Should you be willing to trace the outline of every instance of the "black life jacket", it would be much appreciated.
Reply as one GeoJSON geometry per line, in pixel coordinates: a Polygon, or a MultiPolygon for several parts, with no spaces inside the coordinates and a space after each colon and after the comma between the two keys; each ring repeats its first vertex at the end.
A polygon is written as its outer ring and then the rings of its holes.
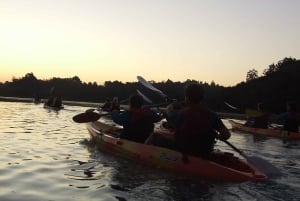
{"type": "Polygon", "coordinates": [[[176,132],[176,142],[183,153],[204,157],[204,158],[208,156],[211,151],[213,151],[214,143],[215,143],[216,133],[213,128],[212,123],[208,109],[202,106],[195,107],[187,107],[182,110],[182,121],[178,128],[176,132]]]}
{"type": "Polygon", "coordinates": [[[140,109],[140,110],[131,111],[131,117],[130,122],[128,125],[124,126],[124,131],[123,129],[122,137],[132,141],[143,143],[153,131],[154,129],[154,125],[153,120],[148,111],[144,109],[140,109]]]}
{"type": "Polygon", "coordinates": [[[254,122],[253,121],[252,127],[257,128],[264,128],[264,129],[268,128],[269,120],[269,114],[267,113],[262,114],[261,116],[255,117],[253,118],[254,122]]]}
{"type": "Polygon", "coordinates": [[[300,121],[300,114],[299,114],[295,112],[290,112],[289,118],[285,121],[284,126],[284,130],[290,131],[293,132],[297,132],[299,131],[300,121]]]}

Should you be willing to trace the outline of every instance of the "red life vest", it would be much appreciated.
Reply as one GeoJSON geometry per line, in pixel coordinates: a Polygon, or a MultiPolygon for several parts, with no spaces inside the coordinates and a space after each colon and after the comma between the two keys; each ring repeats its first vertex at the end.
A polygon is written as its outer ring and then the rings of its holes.
{"type": "Polygon", "coordinates": [[[149,113],[146,109],[140,108],[142,109],[137,109],[130,111],[131,116],[129,125],[124,126],[123,135],[123,137],[129,140],[130,140],[143,143],[148,137],[154,129],[154,124],[152,119],[149,113]]]}
{"type": "Polygon", "coordinates": [[[212,121],[210,117],[209,110],[201,105],[196,107],[187,107],[182,110],[182,118],[178,129],[176,133],[176,141],[180,148],[182,152],[193,155],[198,156],[206,157],[213,149],[215,141],[216,133],[213,128],[212,121]]]}

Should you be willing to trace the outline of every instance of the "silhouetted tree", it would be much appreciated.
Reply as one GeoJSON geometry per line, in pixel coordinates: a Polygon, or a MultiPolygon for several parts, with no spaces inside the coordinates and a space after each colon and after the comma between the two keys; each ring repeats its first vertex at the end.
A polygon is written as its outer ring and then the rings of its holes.
{"type": "MultiPolygon", "coordinates": [[[[154,86],[162,91],[171,98],[174,98],[183,101],[184,97],[183,91],[186,85],[192,83],[198,83],[202,85],[205,91],[205,96],[203,102],[215,111],[236,112],[224,104],[225,101],[237,107],[241,113],[246,107],[256,107],[258,102],[265,102],[270,111],[276,112],[285,110],[285,102],[290,99],[300,103],[300,84],[299,80],[300,74],[300,61],[293,58],[284,58],[276,64],[272,64],[263,72],[263,76],[258,77],[256,69],[249,70],[247,74],[246,82],[242,82],[232,87],[226,87],[220,86],[213,81],[209,84],[205,82],[188,79],[183,82],[175,82],[169,79],[162,82],[149,81],[154,86]]],[[[137,82],[129,82],[123,83],[119,81],[105,81],[103,85],[99,85],[95,82],[82,82],[78,76],[67,78],[54,78],[47,80],[40,80],[35,77],[33,73],[28,73],[23,77],[19,78],[13,77],[12,81],[7,81],[4,83],[0,83],[0,96],[19,97],[28,97],[32,98],[34,94],[38,94],[40,98],[48,98],[50,89],[55,86],[55,92],[60,94],[64,100],[102,102],[107,98],[112,98],[117,95],[120,100],[125,100],[138,89],[155,103],[159,103],[165,101],[161,96],[137,82]]]]}
{"type": "Polygon", "coordinates": [[[258,71],[256,69],[252,69],[248,71],[247,74],[246,78],[246,82],[249,82],[250,81],[258,78],[258,71]]]}

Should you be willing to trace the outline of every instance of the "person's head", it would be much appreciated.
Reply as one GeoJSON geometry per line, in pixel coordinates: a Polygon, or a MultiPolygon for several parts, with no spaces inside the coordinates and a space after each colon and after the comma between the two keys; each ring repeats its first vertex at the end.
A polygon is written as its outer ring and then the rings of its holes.
{"type": "Polygon", "coordinates": [[[194,104],[197,104],[201,102],[203,98],[204,94],[204,91],[201,85],[196,83],[194,83],[186,86],[184,91],[186,103],[187,102],[194,104]]]}
{"type": "Polygon", "coordinates": [[[259,111],[263,111],[261,112],[265,111],[265,104],[261,102],[262,103],[258,103],[257,106],[257,110],[259,111]]]}
{"type": "Polygon", "coordinates": [[[296,102],[292,101],[288,101],[286,105],[287,107],[287,111],[296,112],[297,110],[297,106],[296,102]]]}
{"type": "Polygon", "coordinates": [[[143,104],[143,97],[137,94],[136,95],[132,95],[129,100],[130,109],[131,108],[141,108],[143,104]]]}
{"type": "Polygon", "coordinates": [[[112,102],[117,103],[118,101],[118,97],[113,97],[113,98],[112,102]]]}

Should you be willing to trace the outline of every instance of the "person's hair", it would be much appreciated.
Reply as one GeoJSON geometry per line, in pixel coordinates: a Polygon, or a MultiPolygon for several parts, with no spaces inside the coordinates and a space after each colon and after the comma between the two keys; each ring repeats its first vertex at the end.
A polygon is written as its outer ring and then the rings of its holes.
{"type": "Polygon", "coordinates": [[[295,101],[288,101],[287,104],[289,106],[289,110],[295,112],[297,111],[297,105],[295,101]]]}
{"type": "Polygon", "coordinates": [[[196,103],[194,104],[200,103],[203,98],[204,94],[204,91],[201,85],[196,83],[191,83],[193,84],[190,84],[185,87],[185,91],[184,91],[186,99],[192,103],[196,103]]]}
{"type": "Polygon", "coordinates": [[[130,96],[130,101],[129,99],[130,105],[133,109],[134,108],[140,108],[143,104],[143,97],[137,94],[130,96]]]}

